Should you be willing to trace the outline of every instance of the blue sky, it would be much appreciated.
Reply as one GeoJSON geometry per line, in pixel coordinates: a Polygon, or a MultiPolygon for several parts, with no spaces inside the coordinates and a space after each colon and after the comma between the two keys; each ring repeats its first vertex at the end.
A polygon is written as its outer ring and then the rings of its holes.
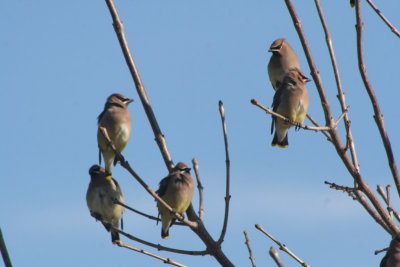
{"type": "MultiPolygon", "coordinates": [[[[269,106],[274,95],[265,70],[270,56],[267,50],[271,42],[278,37],[285,37],[297,52],[305,73],[310,74],[299,40],[283,1],[156,1],[116,1],[129,43],[157,118],[174,160],[188,162],[195,156],[199,161],[202,179],[205,189],[205,223],[211,234],[217,238],[223,221],[225,165],[223,141],[217,102],[224,101],[228,127],[231,162],[232,195],[229,227],[223,249],[236,266],[250,266],[242,232],[248,229],[258,266],[274,266],[267,252],[272,243],[253,228],[257,222],[287,245],[311,266],[378,266],[381,256],[374,256],[373,252],[388,245],[390,238],[368,215],[362,208],[343,193],[330,190],[322,183],[326,180],[352,186],[352,180],[331,146],[320,133],[290,130],[289,135],[290,148],[284,149],[272,148],[270,144],[272,137],[269,133],[271,118],[249,103],[252,97],[269,106]]],[[[89,214],[85,201],[89,167],[97,162],[96,117],[102,110],[106,96],[118,91],[136,100],[129,108],[132,115],[132,139],[123,153],[132,166],[154,189],[167,173],[115,36],[108,10],[104,1],[21,1],[0,2],[0,87],[1,110],[3,127],[0,133],[3,184],[0,188],[0,223],[14,266],[163,266],[162,262],[111,245],[109,235],[89,214]]],[[[372,117],[373,113],[358,73],[356,58],[354,9],[349,8],[348,1],[322,1],[331,32],[352,121],[352,128],[363,175],[373,189],[379,184],[393,184],[380,138],[372,117]]],[[[370,79],[380,102],[386,125],[396,157],[400,147],[397,102],[399,95],[396,80],[398,73],[398,40],[363,1],[362,6],[365,28],[365,58],[370,79]]],[[[323,33],[312,1],[294,1],[327,91],[334,114],[339,115],[336,89],[323,33]]],[[[172,247],[200,250],[205,247],[188,228],[172,227],[169,241],[160,240],[160,225],[128,212],[125,216],[125,230],[141,238],[172,247]]],[[[121,185],[127,201],[131,206],[156,215],[156,202],[118,165],[113,173],[121,185]]],[[[211,257],[193,257],[157,252],[190,266],[219,266],[211,257]]],[[[376,3],[395,25],[400,25],[400,2],[392,0],[376,3]]],[[[322,124],[324,119],[315,86],[311,81],[308,86],[311,101],[309,113],[322,124]]],[[[296,266],[293,261],[281,253],[287,265],[296,266]]],[[[198,197],[197,192],[193,202],[197,210],[198,197]]],[[[132,244],[154,252],[150,247],[132,244]]]]}

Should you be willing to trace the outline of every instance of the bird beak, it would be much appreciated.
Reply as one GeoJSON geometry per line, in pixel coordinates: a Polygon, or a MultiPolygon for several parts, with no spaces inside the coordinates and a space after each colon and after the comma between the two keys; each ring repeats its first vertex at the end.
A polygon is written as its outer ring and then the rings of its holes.
{"type": "Polygon", "coordinates": [[[127,99],[126,102],[127,105],[135,101],[132,99],[127,99]]]}
{"type": "Polygon", "coordinates": [[[313,80],[309,79],[311,78],[305,77],[305,82],[308,83],[306,82],[311,82],[313,80]]]}

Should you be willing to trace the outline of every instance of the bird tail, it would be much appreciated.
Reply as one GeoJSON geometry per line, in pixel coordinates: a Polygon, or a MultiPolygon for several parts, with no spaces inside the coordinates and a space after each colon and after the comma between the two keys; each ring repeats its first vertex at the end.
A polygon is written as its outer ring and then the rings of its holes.
{"type": "Polygon", "coordinates": [[[167,229],[162,228],[161,231],[161,237],[166,240],[167,239],[169,238],[169,227],[165,228],[167,229]]]}
{"type": "Polygon", "coordinates": [[[101,162],[102,156],[100,148],[99,149],[99,156],[98,154],[99,160],[99,165],[101,165],[101,162]]]}
{"type": "Polygon", "coordinates": [[[112,243],[116,243],[115,242],[120,240],[119,233],[119,232],[111,230],[111,237],[112,243]]]}
{"type": "Polygon", "coordinates": [[[284,138],[280,141],[279,141],[276,132],[273,139],[273,140],[271,144],[272,146],[276,146],[282,148],[287,148],[288,146],[288,135],[286,134],[284,138]]]}

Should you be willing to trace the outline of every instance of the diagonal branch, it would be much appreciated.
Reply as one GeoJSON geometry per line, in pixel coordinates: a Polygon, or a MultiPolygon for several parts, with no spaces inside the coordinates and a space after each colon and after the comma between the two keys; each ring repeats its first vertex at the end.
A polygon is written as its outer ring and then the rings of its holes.
{"type": "Polygon", "coordinates": [[[115,6],[112,0],[106,0],[106,2],[113,20],[114,29],[116,33],[124,56],[127,64],[130,71],[143,106],[146,114],[149,119],[150,124],[155,135],[155,139],[159,148],[162,152],[163,159],[170,173],[173,166],[173,162],[168,150],[166,144],[164,136],[161,131],[156,119],[148,98],[144,85],[141,79],[137,68],[135,64],[131,53],[128,44],[124,31],[123,26],[115,6]]]}
{"type": "Polygon", "coordinates": [[[367,2],[378,15],[390,29],[397,37],[400,37],[400,33],[398,29],[394,26],[391,23],[383,14],[376,6],[372,1],[373,0],[366,0],[367,2]]]}
{"type": "Polygon", "coordinates": [[[250,244],[250,240],[248,236],[247,231],[243,231],[245,239],[245,244],[248,250],[249,254],[249,259],[251,263],[252,267],[256,267],[256,263],[255,258],[253,254],[252,249],[250,244]]]}
{"type": "Polygon", "coordinates": [[[342,87],[338,68],[334,51],[332,41],[328,27],[326,21],[320,2],[320,0],[315,0],[315,2],[320,19],[322,25],[325,33],[325,37],[330,56],[332,66],[338,91],[338,97],[341,107],[342,112],[345,113],[344,118],[344,123],[346,131],[347,137],[347,142],[352,157],[352,161],[354,166],[359,173],[359,165],[354,143],[352,133],[350,129],[350,124],[351,124],[348,113],[344,111],[347,111],[347,107],[345,99],[345,95],[342,87]]]}
{"type": "Polygon", "coordinates": [[[231,195],[230,194],[230,166],[229,151],[227,135],[227,128],[225,120],[225,114],[224,107],[222,101],[219,101],[219,109],[221,120],[223,131],[224,140],[226,164],[226,184],[225,205],[225,212],[223,226],[220,236],[217,242],[217,246],[220,246],[224,240],[227,228],[229,215],[229,207],[231,195]]]}
{"type": "Polygon", "coordinates": [[[7,249],[3,236],[1,229],[0,227],[0,251],[2,255],[3,260],[5,265],[5,267],[12,267],[12,265],[7,249]]]}
{"type": "Polygon", "coordinates": [[[371,103],[373,107],[374,113],[374,118],[380,133],[383,144],[385,148],[388,160],[389,166],[399,195],[400,197],[400,178],[390,141],[390,140],[384,125],[384,121],[377,98],[370,82],[369,81],[364,61],[363,50],[363,25],[361,13],[360,0],[357,0],[355,5],[356,13],[356,19],[357,41],[357,48],[358,62],[360,74],[364,83],[365,88],[370,98],[371,103]]]}
{"type": "Polygon", "coordinates": [[[115,244],[118,245],[120,247],[126,248],[143,254],[157,259],[162,261],[166,264],[169,264],[175,266],[182,267],[186,267],[186,265],[184,265],[173,260],[169,258],[166,258],[150,252],[132,246],[124,243],[125,242],[119,241],[115,244]]]}
{"type": "Polygon", "coordinates": [[[199,212],[198,212],[200,220],[202,220],[203,222],[204,216],[204,205],[203,192],[204,188],[201,182],[201,180],[199,172],[199,168],[197,159],[193,158],[192,160],[192,164],[194,169],[195,174],[197,183],[197,187],[199,192],[199,212]]]}
{"type": "Polygon", "coordinates": [[[198,224],[196,222],[190,221],[186,219],[169,206],[166,202],[153,191],[136,172],[132,169],[130,165],[124,158],[121,153],[117,150],[116,149],[114,145],[110,139],[108,134],[106,128],[102,127],[99,127],[100,131],[106,139],[108,143],[108,145],[114,152],[116,157],[120,162],[121,166],[127,170],[140,184],[154,199],[163,205],[167,209],[180,221],[191,228],[197,228],[198,224]]]}
{"type": "Polygon", "coordinates": [[[291,251],[287,246],[276,239],[262,228],[259,224],[256,224],[255,226],[257,230],[258,230],[268,237],[269,238],[279,246],[279,249],[285,252],[299,263],[304,267],[310,267],[307,263],[302,260],[291,251]]]}

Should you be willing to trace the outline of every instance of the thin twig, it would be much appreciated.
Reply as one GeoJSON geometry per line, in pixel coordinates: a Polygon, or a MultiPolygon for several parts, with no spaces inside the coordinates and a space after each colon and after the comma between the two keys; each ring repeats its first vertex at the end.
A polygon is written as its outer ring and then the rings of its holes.
{"type": "Polygon", "coordinates": [[[375,5],[371,0],[366,0],[367,2],[378,15],[390,29],[397,37],[400,37],[400,33],[398,29],[394,26],[391,23],[383,14],[375,5]]]}
{"type": "Polygon", "coordinates": [[[224,240],[224,239],[227,229],[229,214],[229,207],[231,195],[230,194],[230,164],[229,151],[227,133],[227,128],[225,120],[225,113],[223,103],[222,101],[219,101],[219,111],[221,119],[224,140],[226,169],[226,184],[225,205],[225,209],[223,226],[221,232],[220,236],[217,242],[217,246],[220,246],[224,240]]]}
{"type": "Polygon", "coordinates": [[[139,72],[134,62],[133,57],[129,48],[127,40],[125,36],[123,25],[121,21],[116,8],[114,4],[113,0],[106,0],[106,2],[113,20],[113,25],[119,41],[123,54],[135,84],[136,89],[140,98],[146,114],[149,119],[149,121],[155,135],[155,140],[159,148],[162,152],[163,159],[170,173],[173,167],[173,162],[168,150],[166,146],[166,142],[158,124],[153,111],[143,83],[140,76],[139,72]]]}
{"type": "Polygon", "coordinates": [[[0,229],[0,249],[5,266],[6,267],[12,267],[12,265],[8,252],[6,244],[2,234],[1,227],[0,229]]]}
{"type": "Polygon", "coordinates": [[[127,244],[126,244],[120,240],[116,242],[116,246],[117,245],[120,247],[126,248],[143,254],[157,259],[162,261],[166,264],[169,264],[175,266],[182,267],[186,267],[186,265],[184,265],[173,260],[169,258],[166,258],[150,252],[146,251],[142,249],[137,248],[127,244]]]}
{"type": "Polygon", "coordinates": [[[198,191],[199,193],[199,210],[198,212],[200,220],[202,220],[203,222],[204,216],[204,210],[205,212],[204,205],[203,192],[204,188],[202,184],[199,172],[199,169],[198,160],[194,158],[192,159],[192,163],[196,178],[198,191]]]}
{"type": "MultiPolygon", "coordinates": [[[[280,114],[275,112],[259,103],[256,99],[252,99],[251,102],[254,105],[258,107],[267,113],[283,120],[288,123],[292,124],[292,125],[306,130],[317,131],[328,131],[332,130],[332,128],[327,126],[318,126],[320,127],[309,126],[302,123],[293,122],[284,116],[280,114]]],[[[347,111],[347,110],[343,112],[336,122],[333,123],[332,127],[336,129],[337,125],[347,111]]]]}
{"type": "MultiPolygon", "coordinates": [[[[312,118],[308,113],[306,116],[314,126],[318,127],[322,127],[317,123],[317,121],[312,118]]],[[[327,139],[327,140],[331,142],[332,140],[329,134],[329,132],[325,131],[321,131],[322,135],[323,133],[327,139]]]]}
{"type": "Polygon", "coordinates": [[[389,251],[388,250],[389,248],[388,247],[383,249],[377,250],[373,253],[375,254],[373,255],[377,255],[383,252],[389,251]]]}
{"type": "Polygon", "coordinates": [[[322,7],[319,0],[315,0],[315,2],[320,19],[322,25],[324,30],[326,42],[329,52],[332,66],[334,73],[336,83],[338,92],[338,97],[341,107],[342,112],[345,113],[344,118],[344,123],[346,131],[347,139],[347,143],[350,148],[350,152],[352,157],[352,161],[354,166],[359,173],[359,165],[354,143],[352,133],[350,129],[350,125],[351,123],[349,117],[348,112],[345,112],[348,108],[346,104],[344,91],[342,87],[340,78],[339,69],[338,69],[332,41],[323,11],[322,7]]]}
{"type": "Polygon", "coordinates": [[[333,189],[340,191],[346,192],[353,200],[357,200],[357,197],[356,197],[354,192],[355,188],[351,187],[343,186],[335,184],[337,183],[332,183],[327,181],[323,182],[328,185],[329,185],[330,188],[333,189]]]}
{"type": "Polygon", "coordinates": [[[261,232],[269,238],[279,246],[279,249],[285,252],[294,259],[298,262],[304,267],[310,267],[307,263],[302,260],[297,256],[284,244],[283,244],[272,236],[267,232],[258,224],[257,225],[256,223],[255,228],[261,232]]]}
{"type": "Polygon", "coordinates": [[[114,151],[116,157],[120,162],[121,166],[127,170],[142,186],[154,199],[160,203],[167,209],[180,221],[191,228],[196,228],[198,224],[195,222],[190,221],[186,219],[180,214],[178,213],[173,209],[160,197],[152,190],[136,172],[132,169],[130,165],[124,158],[121,153],[117,150],[116,149],[114,145],[110,139],[106,128],[102,127],[99,127],[100,131],[108,142],[108,146],[114,151]]]}
{"type": "MultiPolygon", "coordinates": [[[[129,210],[140,215],[149,219],[154,220],[158,222],[162,221],[159,219],[161,218],[156,217],[152,215],[147,214],[131,207],[127,205],[126,204],[121,202],[117,199],[113,199],[114,203],[120,205],[129,210]]],[[[175,224],[173,225],[186,225],[178,221],[173,223],[175,224]]]]}
{"type": "Polygon", "coordinates": [[[157,249],[157,250],[162,251],[166,251],[174,253],[189,255],[199,255],[201,256],[209,254],[207,250],[199,251],[184,250],[172,248],[164,246],[143,240],[132,235],[123,231],[118,229],[118,232],[123,235],[129,239],[157,249]]]}
{"type": "Polygon", "coordinates": [[[393,218],[393,211],[388,208],[391,208],[392,207],[391,202],[391,187],[392,186],[388,185],[386,187],[386,192],[387,200],[388,210],[391,217],[393,218]]]}
{"type": "Polygon", "coordinates": [[[269,251],[269,255],[270,255],[277,265],[279,267],[284,267],[284,265],[280,258],[278,250],[277,250],[272,246],[271,246],[269,251]]]}
{"type": "Polygon", "coordinates": [[[388,160],[389,165],[397,190],[399,197],[400,195],[400,178],[396,163],[392,149],[389,137],[384,125],[384,121],[377,98],[368,77],[364,61],[363,48],[363,27],[364,27],[361,13],[360,0],[357,0],[355,5],[356,15],[357,46],[358,63],[360,74],[364,83],[365,88],[370,98],[371,103],[373,107],[374,113],[374,118],[380,133],[383,144],[385,148],[388,160]]]}
{"type": "Polygon", "coordinates": [[[256,261],[254,256],[252,250],[250,242],[250,240],[246,231],[243,231],[245,239],[245,244],[248,250],[249,254],[249,259],[251,263],[252,267],[256,267],[256,261]]]}
{"type": "Polygon", "coordinates": [[[382,186],[378,185],[377,187],[377,191],[382,198],[386,204],[387,205],[389,206],[388,199],[386,193],[383,188],[382,186]]]}

